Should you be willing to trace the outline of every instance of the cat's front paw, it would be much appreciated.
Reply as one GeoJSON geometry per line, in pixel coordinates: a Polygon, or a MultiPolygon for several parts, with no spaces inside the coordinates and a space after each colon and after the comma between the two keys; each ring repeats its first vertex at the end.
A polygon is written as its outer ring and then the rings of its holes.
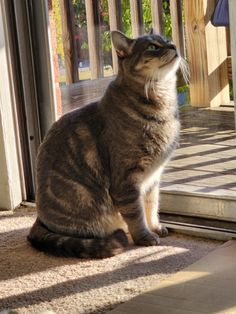
{"type": "Polygon", "coordinates": [[[148,232],[150,233],[147,233],[143,236],[140,238],[134,240],[134,241],[136,245],[145,246],[155,246],[159,244],[160,243],[160,239],[157,233],[152,232],[148,232]]]}
{"type": "Polygon", "coordinates": [[[161,224],[154,230],[160,237],[164,237],[168,236],[168,229],[162,225],[161,224]]]}

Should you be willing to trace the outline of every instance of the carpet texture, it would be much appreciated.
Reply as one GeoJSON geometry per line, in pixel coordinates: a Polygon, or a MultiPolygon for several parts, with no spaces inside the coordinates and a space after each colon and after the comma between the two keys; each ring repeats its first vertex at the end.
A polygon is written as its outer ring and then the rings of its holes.
{"type": "Polygon", "coordinates": [[[0,278],[1,282],[0,289],[0,311],[7,309],[14,309],[21,314],[28,313],[38,313],[48,310],[58,314],[105,313],[120,304],[149,289],[155,284],[199,259],[218,246],[221,242],[173,234],[163,239],[158,247],[137,247],[131,244],[125,253],[108,259],[100,260],[84,260],[72,258],[52,257],[35,250],[27,243],[26,238],[29,230],[35,219],[35,212],[27,210],[21,210],[15,213],[0,212],[0,278]]]}

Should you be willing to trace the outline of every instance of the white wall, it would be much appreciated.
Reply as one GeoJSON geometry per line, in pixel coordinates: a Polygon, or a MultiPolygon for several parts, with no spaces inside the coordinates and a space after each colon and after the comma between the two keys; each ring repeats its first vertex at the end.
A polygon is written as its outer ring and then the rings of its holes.
{"type": "Polygon", "coordinates": [[[6,209],[11,210],[17,207],[22,202],[22,193],[20,175],[20,168],[17,147],[17,127],[14,122],[14,99],[10,83],[10,70],[7,58],[7,42],[4,33],[5,18],[4,11],[4,1],[0,1],[0,209],[6,209]]]}

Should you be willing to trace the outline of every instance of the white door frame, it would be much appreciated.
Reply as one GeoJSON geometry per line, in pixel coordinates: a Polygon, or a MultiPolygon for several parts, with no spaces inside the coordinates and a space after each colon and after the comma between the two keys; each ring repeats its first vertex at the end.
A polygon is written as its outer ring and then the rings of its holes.
{"type": "Polygon", "coordinates": [[[5,25],[6,27],[6,19],[4,1],[0,1],[0,71],[1,75],[0,84],[0,209],[4,210],[5,209],[12,210],[19,205],[24,197],[24,190],[21,175],[21,159],[19,147],[19,141],[17,124],[15,122],[17,118],[15,114],[15,102],[14,95],[11,84],[11,69],[9,59],[9,47],[7,39],[5,25]]]}
{"type": "Polygon", "coordinates": [[[52,63],[52,51],[50,43],[49,22],[48,17],[47,0],[37,1],[27,0],[27,2],[15,0],[8,2],[8,0],[0,0],[0,117],[0,209],[7,209],[11,210],[17,207],[24,200],[34,200],[34,177],[35,161],[38,147],[42,138],[46,133],[51,125],[56,119],[55,84],[52,63]],[[14,26],[12,32],[12,19],[14,26]]]}

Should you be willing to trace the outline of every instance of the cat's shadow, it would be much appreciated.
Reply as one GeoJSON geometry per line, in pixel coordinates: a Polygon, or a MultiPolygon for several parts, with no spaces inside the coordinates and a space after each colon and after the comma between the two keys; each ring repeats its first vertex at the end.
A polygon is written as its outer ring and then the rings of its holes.
{"type": "MultiPolygon", "coordinates": [[[[27,236],[29,232],[29,228],[24,227],[16,230],[9,231],[1,234],[0,253],[0,263],[1,267],[0,276],[0,281],[21,277],[28,274],[40,272],[57,267],[69,265],[77,265],[77,264],[86,266],[87,262],[98,262],[98,260],[61,257],[57,257],[38,251],[31,247],[27,240],[27,236]]],[[[141,247],[134,245],[134,244],[130,236],[128,234],[129,241],[129,245],[124,254],[141,249],[141,247]]],[[[124,273],[132,273],[132,263],[134,260],[127,259],[127,269],[124,273]]],[[[171,245],[171,241],[162,239],[162,243],[165,247],[171,245]]],[[[143,254],[139,257],[135,256],[135,262],[148,256],[143,254]]],[[[146,253],[149,255],[158,254],[155,249],[151,252],[146,253]]],[[[175,243],[177,247],[184,247],[181,243],[175,243]]],[[[155,259],[152,263],[160,263],[160,259],[155,259]]],[[[158,252],[162,251],[162,248],[158,247],[158,252]]],[[[170,255],[167,259],[173,259],[170,255]]],[[[106,272],[100,275],[106,276],[106,272]]],[[[146,248],[142,248],[143,253],[146,248]]],[[[105,260],[109,261],[109,258],[105,260]]]]}
{"type": "Polygon", "coordinates": [[[188,245],[188,237],[184,236],[185,241],[183,241],[183,236],[178,236],[174,235],[162,240],[160,247],[144,248],[135,246],[131,244],[124,253],[113,258],[102,260],[88,260],[50,256],[36,250],[30,246],[26,239],[30,228],[23,224],[21,229],[19,224],[18,229],[1,233],[0,254],[0,278],[1,282],[9,280],[24,281],[24,277],[30,276],[30,281],[43,280],[43,276],[48,276],[42,274],[42,280],[40,273],[52,270],[63,278],[65,268],[69,275],[68,280],[61,282],[52,282],[50,286],[47,286],[20,293],[16,295],[7,296],[0,301],[0,307],[6,308],[10,304],[12,308],[16,308],[24,306],[28,306],[45,302],[49,302],[54,299],[105,287],[111,287],[115,284],[137,279],[146,276],[150,276],[158,274],[170,274],[176,272],[180,264],[182,268],[195,260],[191,254],[195,251],[197,246],[201,247],[201,241],[197,242],[194,246],[188,245]],[[170,246],[179,248],[179,250],[173,252],[170,246]],[[66,267],[71,265],[72,271],[66,267]],[[111,262],[113,266],[106,267],[111,262]]]}
{"type": "MultiPolygon", "coordinates": [[[[0,303],[4,306],[10,303],[12,308],[16,308],[24,306],[28,306],[45,302],[49,302],[54,299],[105,287],[114,285],[115,284],[139,278],[139,277],[148,276],[160,273],[173,273],[177,270],[175,266],[177,258],[186,259],[188,252],[187,250],[178,254],[163,257],[151,260],[147,259],[153,254],[151,253],[143,256],[143,261],[137,257],[132,260],[128,260],[119,268],[107,271],[105,265],[98,273],[84,276],[80,278],[72,279],[62,282],[53,284],[49,287],[45,287],[28,292],[24,292],[20,294],[3,298],[0,303]]],[[[2,252],[1,256],[5,255],[1,262],[1,266],[8,271],[1,271],[0,280],[7,280],[33,273],[37,273],[58,267],[68,265],[77,265],[80,270],[87,267],[87,262],[94,262],[92,261],[72,258],[54,257],[35,250],[26,242],[25,237],[29,229],[24,228],[4,235],[12,238],[12,241],[18,241],[18,245],[12,251],[5,247],[2,252]]],[[[141,249],[131,245],[126,251],[141,249]]],[[[122,254],[125,259],[125,254],[129,252],[125,252],[122,254]]],[[[109,263],[109,258],[105,260],[109,263]]]]}

